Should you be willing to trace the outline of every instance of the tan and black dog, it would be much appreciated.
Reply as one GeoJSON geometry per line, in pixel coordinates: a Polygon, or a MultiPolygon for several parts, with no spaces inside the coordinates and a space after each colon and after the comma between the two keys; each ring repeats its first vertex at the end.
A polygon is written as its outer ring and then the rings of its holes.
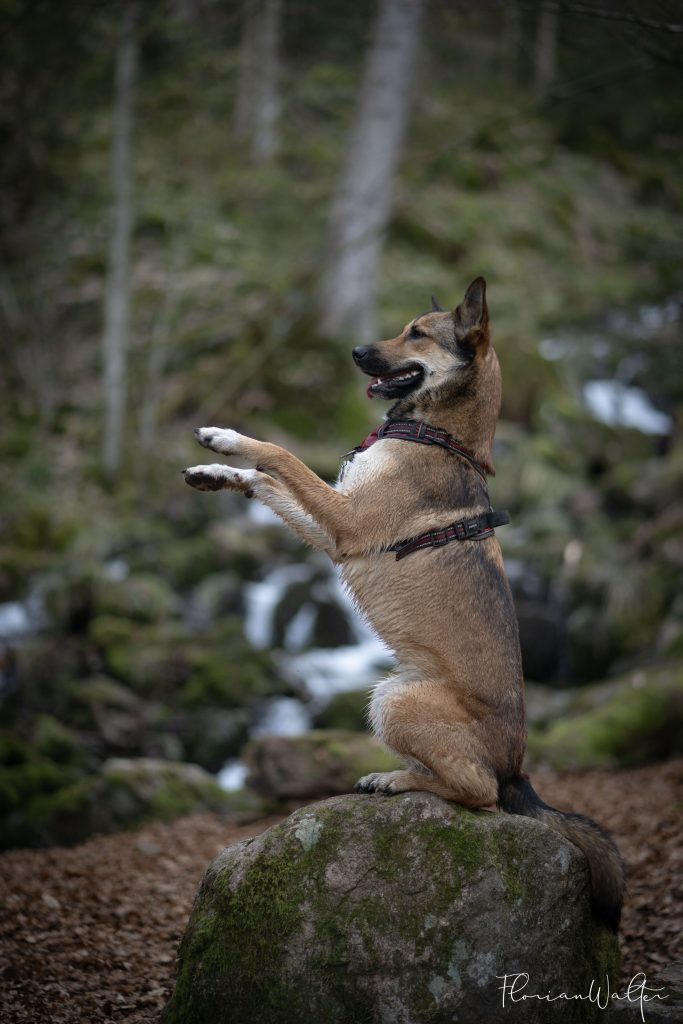
{"type": "Polygon", "coordinates": [[[331,557],[367,618],[397,658],[397,670],[374,688],[370,709],[371,726],[385,744],[405,759],[405,770],[371,774],[358,781],[357,791],[393,794],[414,790],[428,791],[471,808],[497,805],[505,811],[535,817],[563,834],[584,851],[590,863],[595,914],[613,930],[618,926],[624,887],[622,861],[610,837],[591,819],[554,810],[542,802],[521,770],[526,740],[524,690],[516,616],[494,527],[507,519],[490,508],[485,475],[493,473],[492,444],[501,401],[501,373],[490,338],[484,279],[477,278],[453,313],[435,308],[411,321],[396,338],[353,349],[354,362],[371,377],[367,395],[394,401],[381,427],[367,438],[344,465],[336,486],[329,486],[286,449],[227,430],[208,426],[195,431],[199,443],[222,455],[233,455],[253,463],[256,469],[237,469],[219,463],[186,469],[186,482],[201,490],[231,489],[258,498],[279,515],[303,540],[331,557]]]}

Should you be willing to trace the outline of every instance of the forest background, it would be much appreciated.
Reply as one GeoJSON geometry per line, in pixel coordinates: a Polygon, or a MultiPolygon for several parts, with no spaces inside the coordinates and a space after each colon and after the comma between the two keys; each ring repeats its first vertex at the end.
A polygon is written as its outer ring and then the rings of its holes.
{"type": "Polygon", "coordinates": [[[494,507],[510,509],[513,525],[500,532],[519,617],[532,721],[531,758],[560,767],[627,767],[667,758],[680,750],[683,607],[679,581],[683,561],[681,304],[683,11],[680,2],[356,2],[181,0],[53,4],[44,0],[2,0],[1,139],[0,416],[3,475],[0,499],[0,809],[3,845],[73,842],[91,833],[236,800],[212,780],[235,786],[244,777],[239,758],[249,737],[334,726],[362,729],[366,689],[388,658],[363,631],[326,565],[237,495],[199,495],[186,487],[179,472],[202,459],[191,428],[214,423],[284,443],[327,479],[385,410],[368,401],[349,351],[360,340],[391,336],[436,297],[454,307],[472,277],[483,273],[505,388],[491,491],[494,507]],[[190,762],[204,767],[207,778],[176,771],[190,762]]]}

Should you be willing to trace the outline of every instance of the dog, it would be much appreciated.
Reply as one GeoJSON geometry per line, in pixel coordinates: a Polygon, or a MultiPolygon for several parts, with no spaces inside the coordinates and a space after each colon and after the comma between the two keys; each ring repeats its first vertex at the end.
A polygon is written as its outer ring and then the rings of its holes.
{"type": "Polygon", "coordinates": [[[237,456],[256,466],[248,470],[215,463],[184,470],[187,483],[200,490],[230,489],[261,500],[306,542],[339,564],[342,577],[372,626],[396,656],[398,670],[374,687],[368,715],[375,734],[404,760],[404,769],[367,775],[355,785],[358,792],[391,794],[423,790],[471,808],[493,807],[536,818],[566,836],[586,854],[591,870],[593,906],[597,919],[616,932],[623,902],[624,872],[619,852],[608,834],[589,818],[552,809],[539,798],[522,769],[526,740],[524,689],[517,621],[495,528],[508,518],[490,508],[486,476],[493,474],[492,447],[501,401],[501,372],[491,341],[485,280],[474,279],[460,304],[450,313],[432,299],[432,310],[415,318],[393,339],[353,348],[354,363],[370,378],[367,396],[393,402],[382,425],[351,453],[332,487],[281,446],[252,439],[231,429],[207,427],[194,431],[200,444],[224,456],[237,456]]]}

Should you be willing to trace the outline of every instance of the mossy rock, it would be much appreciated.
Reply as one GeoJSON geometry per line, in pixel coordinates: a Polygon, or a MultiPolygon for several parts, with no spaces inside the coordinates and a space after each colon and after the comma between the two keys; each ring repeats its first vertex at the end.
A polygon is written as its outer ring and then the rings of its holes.
{"type": "Polygon", "coordinates": [[[247,708],[218,708],[214,707],[174,716],[169,723],[182,743],[187,758],[211,772],[218,772],[228,759],[237,755],[247,742],[251,715],[247,708]]]}
{"type": "Polygon", "coordinates": [[[139,697],[128,687],[104,675],[98,675],[75,681],[69,688],[69,720],[73,726],[83,729],[101,731],[103,720],[112,715],[140,715],[142,711],[142,704],[139,697]]]}
{"type": "MultiPolygon", "coordinates": [[[[180,816],[201,811],[209,811],[241,817],[257,817],[265,807],[254,793],[232,793],[223,791],[212,776],[196,765],[149,758],[111,758],[103,763],[98,772],[74,780],[56,772],[42,780],[43,791],[37,794],[35,784],[32,798],[13,807],[2,823],[3,846],[43,846],[53,844],[68,845],[80,842],[95,833],[109,833],[137,827],[152,820],[170,821],[180,816]]],[[[0,793],[3,789],[5,773],[0,774],[0,793]]]]}
{"type": "MultiPolygon", "coordinates": [[[[70,767],[58,764],[46,758],[30,755],[30,748],[26,751],[25,760],[15,760],[0,766],[0,815],[14,815],[15,811],[21,817],[34,799],[39,798],[47,794],[52,794],[73,783],[78,777],[79,773],[70,767]]],[[[3,821],[0,830],[4,835],[6,822],[3,821]]]]}
{"type": "Polygon", "coordinates": [[[314,727],[325,729],[341,729],[361,731],[367,726],[367,709],[370,695],[368,689],[357,689],[336,694],[314,717],[314,727]]]}
{"type": "Polygon", "coordinates": [[[192,592],[190,608],[192,620],[200,626],[208,625],[227,615],[242,614],[244,601],[239,577],[233,572],[214,573],[209,575],[198,584],[192,592]]]}
{"type": "Polygon", "coordinates": [[[101,652],[107,672],[133,689],[140,697],[164,700],[172,696],[174,703],[188,710],[199,710],[208,706],[227,707],[246,707],[256,699],[288,691],[288,687],[276,673],[269,652],[255,650],[245,641],[239,620],[232,618],[223,620],[201,634],[192,633],[181,623],[135,623],[121,616],[101,615],[92,621],[89,634],[101,652]]]}
{"type": "Polygon", "coordinates": [[[112,615],[141,622],[159,622],[175,616],[180,612],[180,601],[173,589],[159,576],[139,573],[122,580],[99,580],[95,591],[94,602],[96,613],[112,615]]]}
{"type": "Polygon", "coordinates": [[[99,773],[101,782],[99,787],[101,804],[118,820],[130,824],[144,817],[167,820],[199,810],[224,811],[230,804],[230,797],[219,787],[214,778],[197,765],[171,762],[152,758],[113,758],[105,761],[99,773]]]}
{"type": "Polygon", "coordinates": [[[546,730],[531,728],[527,750],[531,762],[546,763],[556,769],[629,768],[666,759],[683,753],[683,664],[653,669],[640,669],[604,683],[583,687],[575,693],[560,719],[551,722],[546,730]]]}
{"type": "Polygon", "coordinates": [[[16,672],[18,683],[16,691],[2,711],[12,717],[23,718],[28,708],[33,714],[42,711],[55,715],[61,720],[68,720],[69,699],[69,686],[83,673],[84,649],[76,638],[45,635],[31,638],[16,648],[16,672]]]}
{"type": "Polygon", "coordinates": [[[84,755],[82,743],[78,734],[51,715],[39,715],[34,724],[32,732],[32,747],[40,756],[58,763],[71,764],[77,764],[84,760],[84,755]]]}
{"type": "Polygon", "coordinates": [[[296,737],[266,736],[252,740],[243,751],[243,758],[249,769],[247,784],[263,796],[277,800],[303,799],[351,792],[360,777],[373,771],[389,771],[403,766],[399,759],[380,745],[374,737],[364,733],[342,730],[313,730],[296,737]]]}
{"type": "MultiPolygon", "coordinates": [[[[530,1001],[501,1010],[501,977],[531,970],[534,993],[587,992],[592,979],[617,976],[619,957],[616,937],[598,925],[591,913],[587,864],[578,849],[547,827],[530,819],[465,810],[429,794],[410,793],[394,797],[346,795],[304,808],[260,836],[226,849],[209,865],[181,945],[177,985],[162,1017],[164,1024],[296,1024],[309,1020],[340,1024],[387,1021],[439,1024],[471,1024],[506,1019],[547,1024],[547,1004],[530,1001]]],[[[593,1003],[563,1002],[562,1020],[584,1024],[599,1020],[601,1012],[593,1003]]]]}

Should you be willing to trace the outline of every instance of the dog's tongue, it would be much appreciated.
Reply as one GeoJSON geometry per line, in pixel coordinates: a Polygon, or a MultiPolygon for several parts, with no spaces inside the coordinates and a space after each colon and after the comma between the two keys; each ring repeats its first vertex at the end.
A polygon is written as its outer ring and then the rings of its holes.
{"type": "Polygon", "coordinates": [[[368,385],[366,390],[366,394],[368,398],[372,399],[374,396],[372,392],[372,388],[380,382],[381,378],[377,377],[372,379],[368,385]]]}

